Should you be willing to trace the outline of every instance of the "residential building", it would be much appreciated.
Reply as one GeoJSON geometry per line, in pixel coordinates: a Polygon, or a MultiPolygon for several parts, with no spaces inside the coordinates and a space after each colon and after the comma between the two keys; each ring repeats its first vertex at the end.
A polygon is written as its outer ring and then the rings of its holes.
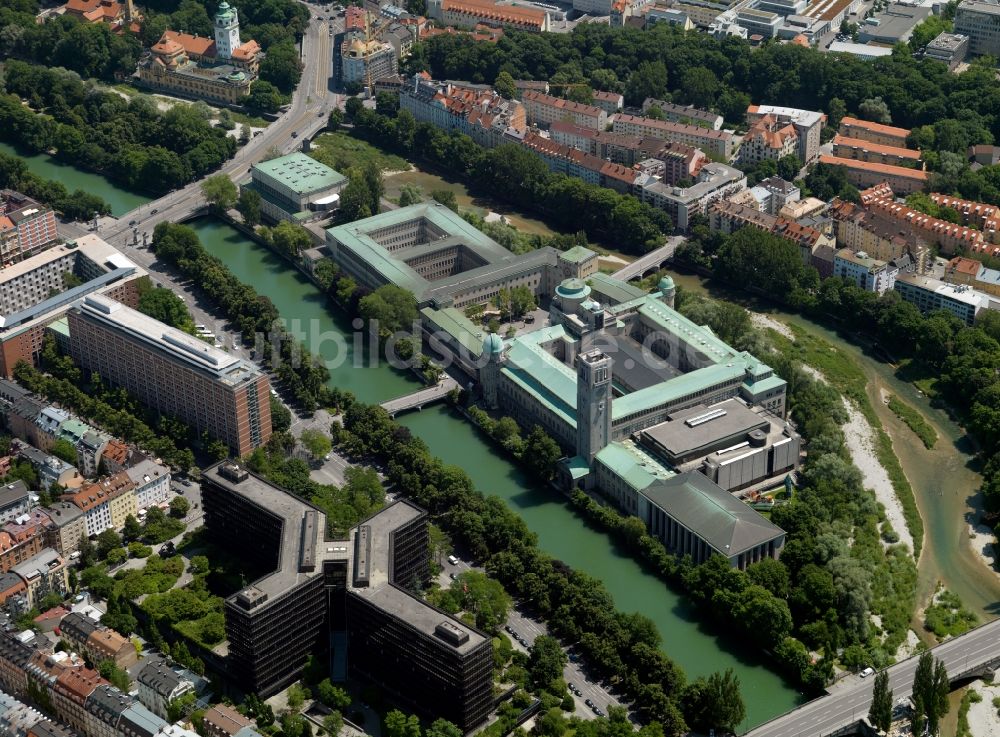
{"type": "Polygon", "coordinates": [[[136,675],[139,701],[152,712],[163,719],[168,719],[168,707],[170,703],[190,693],[195,693],[195,682],[186,677],[184,670],[173,666],[163,658],[149,657],[136,675]]]}
{"type": "MultiPolygon", "coordinates": [[[[3,690],[15,696],[22,696],[26,694],[28,689],[27,667],[37,649],[35,641],[23,642],[14,633],[0,632],[0,680],[3,690]]],[[[10,586],[9,579],[17,577],[23,587],[23,580],[12,573],[0,574],[0,596],[10,586]]]]}
{"type": "Polygon", "coordinates": [[[48,404],[40,399],[29,394],[4,403],[5,417],[7,428],[13,436],[25,441],[34,447],[40,447],[50,441],[50,437],[44,434],[36,421],[48,404]]]}
{"type": "Polygon", "coordinates": [[[549,128],[550,140],[555,143],[575,148],[590,154],[601,160],[632,167],[649,160],[659,161],[665,167],[658,175],[666,184],[675,184],[681,180],[694,178],[708,159],[701,150],[684,144],[652,137],[642,137],[588,129],[566,122],[555,122],[549,128]]]}
{"type": "Polygon", "coordinates": [[[113,439],[108,442],[102,455],[101,460],[104,464],[108,473],[116,473],[129,467],[133,461],[133,454],[130,448],[123,442],[117,439],[113,439]]]}
{"type": "Polygon", "coordinates": [[[48,720],[43,720],[34,724],[28,731],[26,737],[75,737],[75,734],[61,725],[48,720]]]}
{"type": "Polygon", "coordinates": [[[10,378],[17,362],[23,360],[36,366],[41,350],[46,326],[63,316],[73,302],[88,294],[101,293],[130,305],[138,304],[138,279],[147,273],[96,235],[88,234],[69,244],[57,245],[0,271],[0,375],[10,378]],[[79,286],[67,288],[66,274],[72,274],[85,282],[79,286]]]}
{"type": "Polygon", "coordinates": [[[607,127],[608,117],[607,111],[597,106],[579,103],[556,97],[532,90],[525,90],[522,99],[526,111],[528,122],[535,125],[546,127],[557,121],[570,122],[579,126],[596,130],[603,130],[607,127]]]}
{"type": "Polygon", "coordinates": [[[4,524],[29,512],[31,505],[30,496],[27,486],[24,481],[18,480],[8,484],[0,486],[0,524],[4,524]]]}
{"type": "Polygon", "coordinates": [[[691,217],[697,214],[705,215],[712,203],[733,195],[746,187],[746,176],[742,171],[723,164],[710,163],[702,166],[692,185],[685,187],[668,185],[654,177],[645,175],[636,181],[637,195],[641,200],[666,211],[670,216],[675,227],[683,231],[688,230],[691,217]]]}
{"type": "Polygon", "coordinates": [[[655,6],[647,9],[645,15],[645,29],[650,28],[658,23],[665,23],[671,26],[677,27],[684,31],[693,30],[696,26],[690,15],[683,10],[675,7],[665,7],[655,6]]]}
{"type": "Polygon", "coordinates": [[[743,164],[753,165],[765,160],[777,161],[787,156],[797,155],[799,149],[798,140],[798,134],[794,126],[789,122],[780,122],[776,116],[770,115],[765,115],[753,122],[743,140],[740,150],[740,159],[743,164]]]}
{"type": "Polygon", "coordinates": [[[38,474],[41,487],[46,490],[57,484],[66,489],[77,489],[83,484],[84,480],[77,469],[66,461],[41,451],[18,440],[12,441],[12,447],[17,455],[30,462],[38,474]]]}
{"type": "Polygon", "coordinates": [[[29,609],[35,607],[48,593],[56,593],[62,596],[69,590],[66,564],[63,558],[54,550],[49,547],[30,559],[16,566],[11,570],[24,580],[26,587],[26,596],[29,609]]]}
{"type": "Polygon", "coordinates": [[[509,131],[523,136],[528,126],[525,106],[515,100],[506,100],[486,86],[459,85],[447,82],[436,82],[420,75],[415,75],[408,86],[400,94],[400,107],[410,111],[418,121],[428,122],[445,130],[457,130],[468,135],[481,145],[490,148],[498,145],[506,140],[504,136],[509,131]]]}
{"type": "Polygon", "coordinates": [[[908,42],[916,26],[931,15],[931,8],[918,5],[896,3],[889,4],[883,12],[877,15],[878,24],[874,24],[866,22],[858,26],[857,40],[862,43],[880,44],[891,47],[897,44],[908,42]]]}
{"type": "MultiPolygon", "coordinates": [[[[87,726],[84,732],[88,737],[121,737],[125,732],[120,727],[122,715],[132,704],[133,700],[128,694],[124,693],[114,686],[104,683],[94,690],[86,702],[87,720],[87,726]]],[[[129,735],[129,737],[138,737],[138,735],[129,735]]]]}
{"type": "Polygon", "coordinates": [[[598,90],[594,92],[592,101],[594,106],[598,107],[604,110],[608,115],[612,115],[621,111],[624,104],[624,97],[619,93],[598,90]]]}
{"type": "Polygon", "coordinates": [[[984,242],[983,233],[970,227],[935,218],[895,201],[891,196],[873,198],[864,205],[872,213],[881,215],[890,220],[899,227],[899,232],[918,234],[929,243],[939,245],[942,254],[949,255],[959,252],[981,252],[988,248],[984,242]]]}
{"type": "Polygon", "coordinates": [[[690,556],[693,563],[698,564],[717,554],[726,557],[733,567],[741,569],[767,558],[778,558],[785,541],[785,532],[700,473],[690,472],[655,481],[639,493],[640,505],[638,516],[645,522],[651,535],[661,541],[669,552],[682,556],[690,556]]]}
{"type": "Polygon", "coordinates": [[[111,27],[113,33],[121,33],[125,31],[132,33],[139,33],[139,22],[143,17],[137,13],[132,0],[69,0],[62,6],[65,15],[78,18],[83,23],[104,23],[111,27]]]}
{"type": "Polygon", "coordinates": [[[339,205],[339,193],[347,183],[347,178],[324,164],[300,152],[296,152],[257,163],[250,168],[251,179],[241,185],[241,189],[254,190],[261,198],[261,213],[268,219],[274,222],[285,220],[300,222],[326,216],[339,205]]]}
{"type": "Polygon", "coordinates": [[[615,115],[613,126],[614,133],[655,137],[667,141],[674,141],[701,149],[716,157],[727,161],[731,160],[735,152],[736,140],[733,134],[728,131],[711,129],[695,125],[684,124],[625,114],[615,115]]]}
{"type": "MultiPolygon", "coordinates": [[[[833,221],[838,245],[856,252],[863,251],[875,258],[888,262],[899,258],[906,254],[913,260],[917,272],[921,273],[926,270],[929,251],[929,245],[922,233],[901,231],[897,222],[881,214],[869,211],[860,205],[834,198],[828,213],[833,221]]],[[[831,270],[828,276],[832,274],[832,259],[831,255],[831,270]]]]}
{"type": "Polygon", "coordinates": [[[107,683],[97,671],[82,666],[81,668],[68,668],[60,673],[51,689],[51,698],[53,710],[66,725],[80,734],[86,734],[88,715],[86,708],[86,701],[97,688],[107,683]]]}
{"type": "Polygon", "coordinates": [[[427,4],[427,16],[447,25],[462,28],[473,28],[479,24],[520,30],[541,32],[550,30],[550,19],[548,13],[535,8],[501,4],[492,0],[430,0],[427,4]]]}
{"type": "Polygon", "coordinates": [[[874,292],[880,295],[893,288],[899,270],[893,264],[869,257],[865,252],[853,252],[846,248],[841,250],[835,255],[834,266],[834,275],[843,279],[867,291],[874,292]]]}
{"type": "Polygon", "coordinates": [[[964,61],[969,50],[970,38],[964,35],[943,31],[928,44],[924,51],[924,57],[941,61],[949,66],[949,70],[953,70],[964,61]]]}
{"type": "Polygon", "coordinates": [[[254,727],[255,723],[228,705],[221,703],[212,706],[206,710],[203,716],[203,727],[205,731],[206,737],[235,737],[241,730],[254,727]]]}
{"type": "Polygon", "coordinates": [[[826,115],[819,112],[763,104],[749,106],[747,112],[747,123],[751,126],[765,119],[773,119],[775,125],[792,125],[798,137],[796,152],[802,162],[808,164],[815,160],[819,153],[822,130],[826,122],[826,115]]]}
{"type": "Polygon", "coordinates": [[[77,506],[69,502],[56,502],[45,510],[52,522],[54,529],[53,539],[56,550],[65,557],[69,558],[78,552],[81,538],[87,536],[86,517],[85,512],[77,506]]]}
{"type": "Polygon", "coordinates": [[[969,147],[967,151],[968,158],[971,163],[969,168],[976,170],[981,167],[994,165],[1000,162],[1000,147],[986,144],[978,144],[969,147]]]}
{"type": "Polygon", "coordinates": [[[377,40],[365,40],[361,38],[354,38],[341,44],[340,68],[342,83],[356,83],[366,86],[378,79],[396,74],[398,57],[394,48],[390,43],[377,40]]]}
{"type": "Polygon", "coordinates": [[[26,514],[18,518],[19,524],[15,522],[8,522],[0,533],[0,572],[6,572],[37,555],[47,546],[48,540],[48,515],[40,510],[30,516],[26,514]]]}
{"type": "Polygon", "coordinates": [[[84,434],[76,445],[77,455],[77,467],[85,477],[93,477],[98,475],[102,454],[112,438],[109,434],[93,429],[91,429],[84,434]]]}
{"type": "Polygon", "coordinates": [[[328,541],[325,512],[228,462],[208,468],[202,475],[206,526],[215,539],[257,558],[267,573],[226,600],[229,672],[245,687],[266,697],[298,678],[307,656],[333,641],[334,678],[343,680],[349,667],[354,675],[375,680],[388,693],[420,713],[448,719],[466,732],[483,723],[493,708],[491,639],[415,597],[409,590],[426,582],[429,575],[426,513],[406,502],[396,502],[354,528],[346,541],[328,541]],[[247,538],[256,541],[251,547],[242,544],[247,538]]]}
{"type": "Polygon", "coordinates": [[[954,314],[967,325],[973,325],[980,310],[990,308],[990,297],[972,288],[966,284],[950,284],[928,276],[913,274],[904,274],[897,277],[894,287],[895,291],[905,300],[913,304],[924,314],[938,310],[946,310],[954,314]]]}
{"type": "Polygon", "coordinates": [[[752,227],[763,230],[790,241],[798,247],[804,264],[810,265],[812,252],[820,246],[832,246],[836,243],[833,237],[813,228],[736,203],[724,200],[715,202],[709,210],[710,227],[714,231],[730,234],[744,227],[752,227]]]}
{"type": "Polygon", "coordinates": [[[38,253],[58,240],[55,216],[52,208],[13,190],[0,190],[0,269],[38,253]]]}
{"type": "Polygon", "coordinates": [[[855,139],[837,134],[833,140],[833,155],[842,158],[921,169],[924,168],[920,151],[874,143],[861,139],[855,139]]]}
{"type": "MultiPolygon", "coordinates": [[[[993,205],[966,200],[938,193],[931,193],[930,198],[936,205],[952,209],[958,212],[962,219],[962,224],[979,230],[983,235],[983,239],[992,244],[1000,244],[1000,208],[993,205]]],[[[972,246],[970,250],[977,250],[972,246]]]]}
{"type": "Polygon", "coordinates": [[[606,17],[611,15],[613,0],[573,0],[573,9],[581,13],[599,17],[606,17]]]}
{"type": "Polygon", "coordinates": [[[894,192],[905,195],[925,190],[930,178],[927,172],[922,170],[884,164],[864,162],[824,154],[819,157],[820,163],[832,166],[843,166],[846,171],[848,181],[860,189],[873,186],[882,182],[887,182],[894,192]]]}
{"type": "Polygon", "coordinates": [[[1000,297],[1000,270],[986,267],[982,262],[972,259],[961,257],[957,257],[949,261],[945,269],[944,280],[951,283],[963,284],[973,288],[979,292],[1000,297]]]}
{"type": "Polygon", "coordinates": [[[108,529],[114,529],[111,513],[110,496],[99,483],[92,483],[83,486],[75,492],[63,495],[61,499],[75,505],[83,512],[86,525],[86,533],[88,537],[93,537],[108,529]]]}
{"type": "Polygon", "coordinates": [[[98,371],[104,380],[125,388],[148,406],[187,422],[196,432],[205,432],[227,444],[236,454],[243,455],[264,444],[271,435],[269,380],[255,366],[102,295],[91,295],[76,303],[69,314],[70,351],[76,363],[89,370],[98,371]]]}
{"type": "Polygon", "coordinates": [[[30,729],[37,723],[45,720],[44,715],[38,710],[23,703],[6,693],[0,691],[0,734],[4,737],[26,737],[30,729]]]}
{"type": "Polygon", "coordinates": [[[171,493],[170,489],[171,473],[168,467],[148,459],[146,459],[125,471],[134,488],[135,503],[138,509],[144,509],[165,503],[169,500],[171,493]]]}
{"type": "Polygon", "coordinates": [[[910,130],[859,119],[851,117],[845,117],[840,120],[839,134],[847,138],[867,141],[871,143],[897,148],[906,148],[910,130]]]}
{"type": "Polygon", "coordinates": [[[647,115],[650,108],[656,107],[667,121],[707,127],[717,131],[723,127],[724,120],[721,115],[694,107],[646,97],[642,105],[642,115],[647,115]]]}

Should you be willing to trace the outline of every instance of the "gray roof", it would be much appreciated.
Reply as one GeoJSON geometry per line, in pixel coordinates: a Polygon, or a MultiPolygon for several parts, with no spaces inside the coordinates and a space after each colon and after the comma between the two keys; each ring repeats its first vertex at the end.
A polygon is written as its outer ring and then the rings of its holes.
{"type": "Polygon", "coordinates": [[[699,452],[708,453],[720,442],[729,439],[741,438],[755,429],[768,429],[769,420],[747,407],[745,403],[737,399],[731,399],[711,406],[702,404],[671,413],[666,421],[642,431],[643,437],[649,440],[673,462],[699,452]]]}
{"type": "Polygon", "coordinates": [[[69,524],[78,518],[84,515],[84,511],[72,503],[66,502],[57,502],[45,510],[56,526],[60,528],[69,524]]]}
{"type": "Polygon", "coordinates": [[[148,658],[138,673],[136,679],[139,683],[145,685],[164,698],[169,698],[182,680],[179,674],[174,671],[163,658],[148,658]]]}
{"type": "Polygon", "coordinates": [[[75,733],[64,726],[46,719],[33,725],[31,729],[32,733],[39,737],[74,737],[75,733]]]}
{"type": "Polygon", "coordinates": [[[643,497],[727,558],[731,558],[757,546],[783,536],[785,532],[699,472],[688,472],[677,476],[656,481],[640,492],[643,497]]]}
{"type": "Polygon", "coordinates": [[[6,591],[6,590],[23,582],[22,578],[12,571],[10,571],[0,574],[0,592],[6,591]]]}
{"type": "Polygon", "coordinates": [[[0,378],[0,398],[10,402],[14,402],[21,398],[29,395],[30,391],[11,380],[0,378]]]}
{"type": "Polygon", "coordinates": [[[166,721],[152,712],[140,703],[134,703],[121,714],[121,721],[118,731],[133,737],[152,737],[163,728],[169,726],[166,721]]]}
{"type": "Polygon", "coordinates": [[[71,612],[62,619],[59,626],[61,631],[69,638],[78,642],[86,642],[90,635],[101,628],[96,622],[84,614],[77,612],[71,612]]]}
{"type": "Polygon", "coordinates": [[[95,715],[113,728],[117,728],[118,722],[123,712],[131,706],[132,702],[131,697],[113,686],[105,684],[95,689],[87,699],[85,706],[88,712],[95,715]]]}
{"type": "Polygon", "coordinates": [[[47,571],[54,564],[60,560],[60,557],[54,549],[46,548],[30,559],[11,569],[26,579],[33,578],[36,573],[47,571]]]}
{"type": "Polygon", "coordinates": [[[14,482],[0,487],[0,509],[16,504],[28,497],[28,489],[24,481],[18,480],[14,482]]]}

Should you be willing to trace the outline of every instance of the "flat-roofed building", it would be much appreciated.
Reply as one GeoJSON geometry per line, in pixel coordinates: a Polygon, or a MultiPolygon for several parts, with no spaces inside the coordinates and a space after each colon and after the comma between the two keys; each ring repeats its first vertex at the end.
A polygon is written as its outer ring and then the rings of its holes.
{"type": "Polygon", "coordinates": [[[913,33],[914,28],[932,14],[931,8],[918,5],[896,3],[887,5],[884,11],[876,15],[877,24],[867,22],[859,23],[857,37],[861,43],[874,43],[889,46],[908,42],[913,33]]]}
{"type": "Polygon", "coordinates": [[[33,726],[39,722],[45,720],[45,716],[38,710],[23,703],[6,693],[0,692],[0,734],[4,737],[25,737],[33,726]]]}
{"type": "Polygon", "coordinates": [[[11,190],[0,190],[0,268],[4,267],[36,254],[58,240],[55,215],[51,207],[42,204],[18,192],[11,190]]]}
{"type": "Polygon", "coordinates": [[[948,64],[950,70],[953,70],[964,61],[969,49],[969,37],[961,34],[942,32],[925,47],[924,56],[948,64]]]}
{"type": "Polygon", "coordinates": [[[14,567],[12,571],[24,579],[27,591],[26,596],[29,608],[35,607],[47,594],[54,593],[63,596],[69,591],[67,567],[63,558],[54,550],[50,548],[46,548],[29,560],[14,567]]]}
{"type": "Polygon", "coordinates": [[[866,291],[874,292],[880,295],[893,288],[899,270],[891,263],[872,258],[866,252],[854,252],[846,248],[840,250],[836,255],[834,261],[834,275],[843,279],[866,291]]]}
{"type": "Polygon", "coordinates": [[[271,434],[269,379],[254,366],[179,330],[168,326],[120,303],[100,295],[91,295],[78,302],[69,313],[71,355],[83,367],[100,373],[102,378],[128,390],[148,406],[186,421],[196,432],[205,432],[225,443],[237,454],[244,455],[266,443],[271,434]]]}
{"type": "Polygon", "coordinates": [[[341,44],[340,66],[341,70],[341,80],[344,84],[353,82],[366,86],[375,80],[395,75],[398,68],[398,54],[391,43],[374,40],[365,40],[361,38],[354,38],[341,44]]]}
{"type": "Polygon", "coordinates": [[[939,310],[946,310],[954,314],[967,325],[973,325],[977,316],[981,310],[990,308],[990,297],[966,284],[951,284],[928,276],[915,274],[904,274],[897,277],[894,287],[895,291],[905,300],[913,304],[924,314],[939,310]]]}
{"type": "Polygon", "coordinates": [[[986,0],[966,0],[960,2],[955,12],[954,23],[954,32],[969,38],[968,53],[972,56],[1000,56],[1000,7],[997,3],[986,0]]]}
{"type": "Polygon", "coordinates": [[[136,280],[147,273],[117,250],[95,235],[89,233],[74,242],[55,246],[0,271],[0,374],[9,378],[18,360],[36,364],[41,351],[46,326],[65,315],[71,304],[87,294],[102,293],[130,305],[138,304],[138,287],[136,280]],[[66,274],[71,274],[85,282],[79,286],[67,288],[66,274]]]}
{"type": "Polygon", "coordinates": [[[300,152],[289,154],[257,163],[251,167],[251,180],[242,184],[240,188],[254,190],[261,198],[261,213],[276,223],[285,220],[300,222],[322,216],[337,207],[339,203],[339,193],[347,183],[345,176],[322,163],[300,152]]]}
{"type": "Polygon", "coordinates": [[[844,166],[849,182],[859,189],[866,188],[887,181],[895,193],[904,195],[925,190],[931,178],[926,171],[885,164],[871,163],[822,154],[819,159],[819,163],[834,166],[844,166]]]}
{"type": "Polygon", "coordinates": [[[30,496],[27,486],[24,481],[18,480],[11,483],[0,486],[0,524],[4,524],[29,512],[30,508],[30,496]]]}
{"type": "Polygon", "coordinates": [[[777,558],[784,544],[785,532],[699,472],[689,472],[669,478],[657,480],[639,492],[639,516],[646,524],[651,535],[661,541],[668,551],[680,556],[690,555],[694,563],[698,564],[717,554],[726,558],[733,567],[741,569],[767,558],[777,558]]]}

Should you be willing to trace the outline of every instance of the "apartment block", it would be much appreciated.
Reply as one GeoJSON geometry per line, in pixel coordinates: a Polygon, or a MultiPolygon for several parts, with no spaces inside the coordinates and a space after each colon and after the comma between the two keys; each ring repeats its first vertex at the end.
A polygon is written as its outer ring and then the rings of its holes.
{"type": "Polygon", "coordinates": [[[233,708],[223,703],[209,707],[205,712],[203,718],[203,727],[205,731],[206,737],[234,737],[244,729],[252,729],[256,724],[241,714],[233,708]]]}
{"type": "Polygon", "coordinates": [[[195,683],[170,665],[169,661],[156,657],[148,657],[136,676],[139,700],[156,715],[164,719],[168,719],[168,707],[171,702],[195,691],[195,683]]]}
{"type": "Polygon", "coordinates": [[[803,163],[809,163],[815,160],[819,153],[822,130],[826,122],[826,115],[819,112],[762,104],[760,105],[750,105],[747,110],[747,122],[751,127],[760,121],[767,119],[773,119],[775,125],[792,125],[798,137],[796,152],[803,163]]]}
{"type": "Polygon", "coordinates": [[[12,696],[6,693],[0,692],[0,733],[5,737],[26,737],[30,729],[37,723],[45,720],[44,716],[39,710],[20,702],[12,696]]]}
{"type": "Polygon", "coordinates": [[[198,432],[204,431],[225,443],[238,455],[243,455],[264,444],[271,434],[268,378],[254,366],[179,330],[175,329],[102,295],[91,295],[76,303],[69,314],[70,354],[85,369],[99,372],[103,379],[128,390],[148,406],[179,418],[198,432]]]}
{"type": "Polygon", "coordinates": [[[847,138],[867,141],[871,143],[898,148],[906,148],[908,138],[911,132],[909,129],[901,128],[845,116],[841,121],[838,133],[847,138]]]}
{"type": "Polygon", "coordinates": [[[897,277],[894,287],[895,291],[905,300],[913,304],[924,314],[938,310],[946,310],[954,314],[967,325],[972,325],[980,311],[989,307],[990,301],[989,296],[977,291],[966,284],[950,284],[927,276],[914,274],[904,274],[897,277]]]}
{"type": "Polygon", "coordinates": [[[474,28],[480,24],[493,27],[539,32],[550,31],[550,18],[548,13],[536,8],[501,4],[490,0],[430,0],[427,4],[427,15],[445,25],[463,29],[474,28]]]}
{"type": "Polygon", "coordinates": [[[4,524],[29,512],[30,508],[30,497],[27,486],[23,481],[18,480],[8,484],[0,486],[0,524],[4,524]]]}
{"type": "Polygon", "coordinates": [[[598,90],[594,92],[592,101],[594,106],[601,108],[610,115],[614,114],[621,111],[624,104],[624,97],[619,93],[610,92],[598,90]]]}
{"type": "Polygon", "coordinates": [[[613,132],[626,135],[655,137],[667,141],[673,141],[698,148],[717,158],[727,161],[731,160],[735,152],[736,140],[733,134],[727,131],[711,129],[695,125],[690,125],[625,114],[616,115],[613,125],[613,132]]]}
{"type": "Polygon", "coordinates": [[[863,162],[824,154],[819,157],[820,163],[832,166],[844,166],[848,181],[857,188],[861,189],[873,186],[886,181],[895,193],[905,195],[924,190],[928,185],[930,177],[926,171],[885,164],[863,162]]]}
{"type": "Polygon", "coordinates": [[[893,288],[899,270],[892,264],[870,257],[864,252],[853,252],[846,248],[839,250],[834,259],[834,275],[843,279],[866,291],[874,292],[880,295],[893,288]]]}
{"type": "Polygon", "coordinates": [[[608,113],[599,107],[575,102],[527,89],[523,95],[522,101],[526,110],[528,122],[534,125],[546,127],[557,121],[570,122],[583,127],[595,130],[605,130],[608,120],[608,113]]]}
{"type": "Polygon", "coordinates": [[[836,241],[833,237],[811,227],[801,225],[793,221],[765,213],[750,207],[723,200],[715,202],[708,211],[711,230],[729,234],[745,227],[752,227],[769,232],[793,243],[798,247],[804,264],[810,264],[812,253],[820,246],[833,246],[836,241]]]}
{"type": "Polygon", "coordinates": [[[79,668],[69,668],[60,673],[52,687],[51,701],[53,709],[64,723],[80,734],[86,734],[88,715],[86,708],[86,701],[97,688],[108,683],[97,671],[84,667],[79,668]]]}
{"type": "Polygon", "coordinates": [[[654,98],[646,98],[642,105],[642,111],[644,115],[648,114],[650,108],[656,107],[667,121],[701,126],[710,128],[714,130],[721,130],[724,120],[722,116],[716,113],[694,107],[665,101],[654,98]]]}
{"type": "Polygon", "coordinates": [[[889,197],[874,199],[866,204],[866,208],[871,212],[882,215],[898,225],[901,232],[911,232],[920,234],[927,242],[940,246],[941,254],[948,255],[961,252],[979,252],[984,250],[985,246],[982,232],[969,227],[932,217],[898,202],[889,197]]]}
{"type": "Polygon", "coordinates": [[[984,240],[991,244],[1000,244],[1000,208],[993,205],[967,200],[938,193],[931,193],[930,198],[937,205],[955,210],[959,213],[962,219],[962,224],[975,228],[983,234],[984,240]]]}
{"type": "Polygon", "coordinates": [[[874,143],[861,139],[851,138],[837,134],[833,140],[833,155],[841,158],[852,159],[866,162],[886,164],[920,169],[924,168],[920,151],[874,143]]]}
{"type": "Polygon", "coordinates": [[[34,255],[58,240],[55,216],[52,208],[42,204],[18,192],[10,190],[0,190],[0,268],[4,268],[23,259],[34,255]]]}
{"type": "Polygon", "coordinates": [[[57,245],[0,271],[0,375],[10,378],[19,359],[36,365],[41,350],[46,326],[65,315],[72,303],[90,293],[101,293],[130,305],[138,304],[138,287],[136,280],[145,275],[145,271],[97,236],[89,234],[70,244],[57,245]],[[85,282],[79,286],[67,288],[66,274],[72,274],[85,282]]]}
{"type": "Polygon", "coordinates": [[[974,259],[962,257],[956,257],[947,263],[944,275],[944,281],[952,283],[965,285],[982,293],[1000,297],[1000,270],[988,268],[981,262],[974,259]]]}
{"type": "Polygon", "coordinates": [[[170,485],[171,475],[169,467],[157,463],[149,459],[145,459],[136,465],[124,470],[133,485],[135,502],[137,509],[144,509],[167,502],[170,497],[170,485]]]}
{"type": "Polygon", "coordinates": [[[45,547],[42,551],[25,562],[13,567],[12,571],[18,575],[25,581],[27,605],[29,609],[33,607],[50,593],[64,595],[69,591],[67,567],[64,559],[54,550],[45,547]]]}
{"type": "Polygon", "coordinates": [[[911,232],[901,231],[897,223],[882,215],[868,211],[863,206],[834,198],[828,211],[835,229],[838,246],[855,251],[863,251],[876,258],[888,262],[908,255],[914,264],[916,272],[921,273],[926,270],[930,245],[922,234],[911,232]]]}
{"type": "Polygon", "coordinates": [[[364,86],[375,80],[394,75],[397,71],[398,58],[395,50],[391,44],[374,40],[366,41],[360,37],[342,43],[340,60],[341,78],[344,83],[355,82],[364,86]]]}
{"type": "Polygon", "coordinates": [[[740,150],[740,159],[742,163],[751,165],[767,160],[777,161],[789,155],[797,155],[799,151],[799,136],[794,126],[787,122],[780,122],[775,115],[765,115],[752,123],[742,142],[740,150]]]}
{"type": "Polygon", "coordinates": [[[712,203],[729,197],[746,188],[746,176],[742,171],[723,164],[710,163],[703,166],[693,184],[687,187],[670,186],[653,177],[645,175],[636,182],[637,194],[643,201],[666,211],[677,228],[684,231],[688,229],[692,216],[698,214],[706,214],[712,203]]]}

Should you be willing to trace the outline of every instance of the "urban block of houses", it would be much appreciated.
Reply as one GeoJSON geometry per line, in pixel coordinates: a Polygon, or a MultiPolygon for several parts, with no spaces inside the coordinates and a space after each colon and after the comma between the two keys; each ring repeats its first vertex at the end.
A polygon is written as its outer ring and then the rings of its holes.
{"type": "Polygon", "coordinates": [[[835,243],[835,238],[814,228],[802,225],[792,220],[762,212],[754,208],[728,201],[716,201],[709,210],[710,226],[712,230],[728,234],[748,226],[769,232],[793,243],[798,246],[804,264],[811,264],[813,254],[819,247],[832,247],[835,243]]]}
{"type": "Polygon", "coordinates": [[[922,273],[927,269],[931,243],[919,232],[900,228],[898,223],[883,213],[870,211],[863,206],[834,198],[828,213],[834,224],[838,244],[853,251],[861,251],[886,262],[908,255],[915,267],[915,272],[922,273]]]}
{"type": "Polygon", "coordinates": [[[674,141],[701,149],[716,158],[728,161],[733,158],[736,148],[736,138],[730,131],[716,130],[700,126],[625,114],[615,115],[613,126],[614,133],[630,135],[648,136],[668,141],[674,141]]]}
{"type": "Polygon", "coordinates": [[[678,185],[670,186],[652,175],[644,175],[636,180],[637,195],[641,200],[666,211],[670,216],[675,227],[684,231],[688,230],[693,215],[705,215],[712,203],[729,197],[746,188],[746,175],[741,171],[728,165],[716,163],[708,163],[701,167],[693,183],[686,187],[678,185]]]}
{"type": "Polygon", "coordinates": [[[59,622],[59,635],[78,652],[85,655],[95,664],[110,660],[118,667],[127,670],[138,663],[138,657],[135,645],[127,638],[108,628],[84,614],[72,611],[59,622]]]}
{"type": "Polygon", "coordinates": [[[819,158],[819,162],[826,165],[844,167],[849,183],[860,189],[867,188],[886,181],[894,192],[905,195],[926,189],[930,178],[926,171],[893,165],[867,162],[823,154],[819,158]]]}
{"type": "Polygon", "coordinates": [[[550,14],[538,8],[504,4],[488,0],[430,0],[427,4],[427,16],[445,25],[460,28],[473,28],[480,24],[491,26],[520,30],[541,32],[550,30],[550,14]]]}
{"type": "Polygon", "coordinates": [[[1000,270],[988,268],[980,261],[964,257],[956,257],[947,263],[944,275],[944,280],[950,283],[966,285],[982,293],[1000,297],[1000,270]]]}
{"type": "Polygon", "coordinates": [[[924,169],[924,165],[921,159],[921,151],[876,143],[861,139],[852,138],[838,134],[833,139],[833,155],[841,158],[854,159],[861,161],[924,169]]]}
{"type": "Polygon", "coordinates": [[[522,97],[527,116],[528,122],[533,125],[547,127],[556,121],[570,122],[579,126],[596,130],[605,130],[608,120],[608,112],[600,107],[576,102],[527,89],[522,97]]]}
{"type": "MultiPolygon", "coordinates": [[[[994,245],[1000,244],[1000,210],[996,206],[962,199],[938,193],[930,193],[930,198],[935,204],[952,209],[958,212],[962,219],[962,224],[973,227],[983,234],[983,239],[988,243],[994,245]]],[[[990,249],[984,244],[978,249],[995,256],[1000,253],[1000,249],[990,249]]]]}
{"type": "Polygon", "coordinates": [[[656,107],[666,121],[702,126],[721,131],[724,121],[723,117],[716,113],[694,107],[647,97],[641,107],[643,115],[648,115],[650,108],[656,107]]]}
{"type": "Polygon", "coordinates": [[[988,248],[984,241],[983,233],[970,227],[935,218],[896,201],[890,196],[873,198],[865,204],[866,209],[876,214],[881,214],[899,226],[902,232],[910,232],[918,234],[928,242],[940,246],[941,253],[948,255],[960,252],[981,252],[988,248]]]}
{"type": "Polygon", "coordinates": [[[0,191],[0,269],[38,253],[58,240],[55,215],[51,207],[42,204],[16,191],[6,189],[0,191]]]}

